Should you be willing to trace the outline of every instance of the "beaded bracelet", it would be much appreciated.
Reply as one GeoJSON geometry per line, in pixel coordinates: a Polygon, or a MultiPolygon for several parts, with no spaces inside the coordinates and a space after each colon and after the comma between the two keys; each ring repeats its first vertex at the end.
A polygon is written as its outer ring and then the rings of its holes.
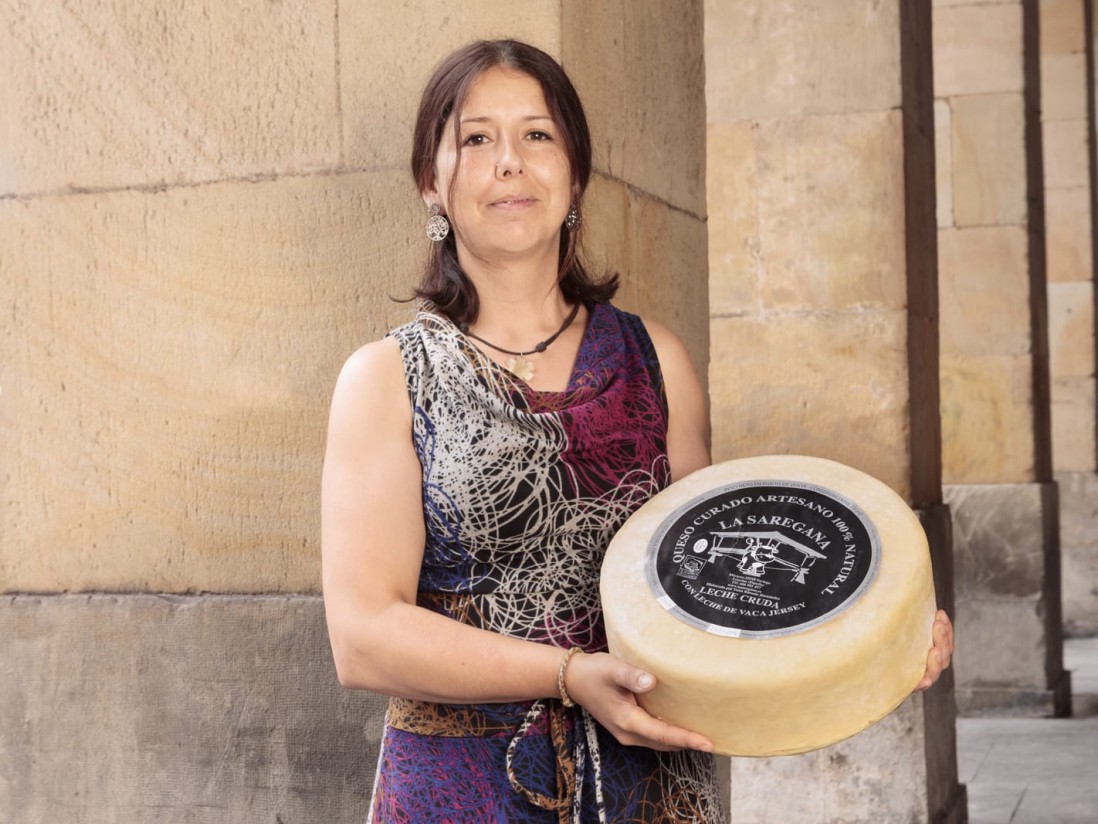
{"type": "Polygon", "coordinates": [[[565,673],[569,662],[574,654],[583,651],[578,647],[571,647],[563,656],[560,663],[557,676],[557,684],[561,702],[565,707],[570,708],[575,706],[575,702],[570,697],[565,686],[565,673]]]}

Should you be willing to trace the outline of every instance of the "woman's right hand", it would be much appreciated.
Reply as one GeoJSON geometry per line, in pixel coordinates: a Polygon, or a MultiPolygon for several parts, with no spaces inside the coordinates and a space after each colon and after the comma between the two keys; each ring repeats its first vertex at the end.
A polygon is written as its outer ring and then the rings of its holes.
{"type": "Polygon", "coordinates": [[[571,699],[582,706],[622,744],[628,746],[642,746],[661,751],[673,751],[688,749],[712,752],[714,746],[705,736],[667,723],[651,715],[639,705],[636,696],[655,688],[656,680],[654,676],[606,653],[584,653],[572,656],[565,671],[565,687],[571,699]]]}

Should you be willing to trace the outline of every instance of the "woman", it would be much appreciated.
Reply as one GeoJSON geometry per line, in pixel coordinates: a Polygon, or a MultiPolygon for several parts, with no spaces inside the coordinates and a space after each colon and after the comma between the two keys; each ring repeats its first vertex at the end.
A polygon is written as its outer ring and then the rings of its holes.
{"type": "MultiPolygon", "coordinates": [[[[341,684],[391,695],[372,812],[376,822],[597,821],[724,821],[706,737],[651,718],[634,697],[653,687],[654,677],[607,655],[598,599],[598,569],[608,541],[630,514],[657,491],[709,462],[704,397],[684,347],[667,329],[612,308],[616,279],[591,279],[577,256],[583,197],[591,170],[590,140],[580,101],[561,67],[546,54],[523,43],[473,42],[444,61],[426,86],[415,128],[412,168],[429,215],[432,255],[418,293],[423,299],[415,321],[353,354],[342,371],[334,393],[323,483],[323,582],[330,637],[341,684]]],[[[932,681],[948,657],[927,667],[932,681]]]]}

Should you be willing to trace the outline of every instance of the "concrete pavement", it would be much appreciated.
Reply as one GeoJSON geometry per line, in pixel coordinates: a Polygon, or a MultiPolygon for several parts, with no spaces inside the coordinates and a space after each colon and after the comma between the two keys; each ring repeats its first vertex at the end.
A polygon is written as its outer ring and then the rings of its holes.
{"type": "Polygon", "coordinates": [[[1071,671],[1074,715],[1070,718],[958,718],[958,761],[960,781],[967,785],[970,824],[1098,824],[1098,638],[1068,639],[1065,643],[1065,668],[1071,671]]]}

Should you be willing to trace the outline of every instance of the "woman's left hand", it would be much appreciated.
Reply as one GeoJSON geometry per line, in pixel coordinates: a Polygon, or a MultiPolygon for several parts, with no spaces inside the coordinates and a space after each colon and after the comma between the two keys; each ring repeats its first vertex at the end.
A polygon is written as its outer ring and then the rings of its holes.
{"type": "Polygon", "coordinates": [[[915,687],[916,691],[926,690],[936,682],[944,670],[950,666],[954,645],[953,626],[947,614],[942,610],[937,610],[932,630],[933,646],[928,654],[926,671],[923,678],[915,687]]]}

